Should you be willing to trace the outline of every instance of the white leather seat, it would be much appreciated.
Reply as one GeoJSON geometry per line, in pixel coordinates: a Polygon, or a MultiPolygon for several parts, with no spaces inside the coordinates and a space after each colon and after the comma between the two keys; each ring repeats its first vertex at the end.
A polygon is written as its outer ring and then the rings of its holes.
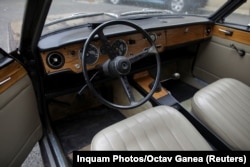
{"type": "Polygon", "coordinates": [[[232,79],[227,78],[225,79],[221,79],[217,81],[198,91],[193,98],[192,105],[192,112],[207,126],[217,135],[221,138],[234,150],[250,150],[250,88],[246,85],[239,81],[232,79]]]}
{"type": "Polygon", "coordinates": [[[173,108],[166,106],[158,106],[142,112],[126,119],[111,126],[99,132],[93,139],[91,145],[91,150],[213,150],[207,142],[187,119],[178,111],[173,108]]]}

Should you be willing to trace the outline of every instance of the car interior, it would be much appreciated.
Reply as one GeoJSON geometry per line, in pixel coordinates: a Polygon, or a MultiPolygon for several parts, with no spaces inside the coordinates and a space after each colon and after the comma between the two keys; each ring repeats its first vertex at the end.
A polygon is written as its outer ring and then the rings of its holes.
{"type": "MultiPolygon", "coordinates": [[[[29,55],[25,58],[18,58],[17,52],[11,52],[11,59],[4,51],[0,50],[0,83],[0,126],[1,130],[0,145],[6,156],[0,159],[3,164],[19,164],[24,157],[38,140],[42,140],[41,149],[47,151],[42,157],[57,157],[58,161],[73,161],[73,151],[112,150],[245,150],[250,150],[250,79],[249,75],[250,65],[250,34],[248,30],[221,22],[222,14],[211,18],[192,16],[168,16],[158,15],[152,17],[115,20],[99,23],[99,22],[46,34],[39,39],[35,59],[29,60],[29,55]],[[3,145],[10,139],[13,145],[3,145]],[[8,126],[8,130],[1,128],[8,126]]],[[[112,17],[108,15],[93,15],[91,19],[95,20],[99,17],[112,17]]],[[[54,23],[45,27],[49,30],[53,30],[54,23]]],[[[22,54],[29,53],[23,50],[22,54]]]]}
{"type": "MultiPolygon", "coordinates": [[[[224,81],[219,79],[229,76],[236,78],[249,85],[249,78],[245,72],[249,68],[247,63],[242,63],[243,59],[248,59],[249,49],[237,35],[245,32],[213,24],[203,18],[183,18],[187,21],[178,24],[179,18],[171,18],[171,22],[161,17],[135,21],[137,25],[141,25],[143,29],[137,28],[131,32],[129,28],[123,28],[123,25],[134,27],[126,22],[113,22],[103,25],[107,30],[103,32],[112,34],[104,37],[98,33],[104,27],[98,27],[91,32],[91,37],[84,41],[68,43],[72,35],[67,33],[56,34],[40,41],[41,56],[42,64],[47,75],[45,88],[48,100],[48,109],[53,126],[65,152],[69,154],[78,149],[83,150],[101,149],[108,150],[135,150],[140,149],[144,150],[159,149],[193,149],[194,144],[200,150],[213,149],[245,149],[249,142],[248,118],[249,96],[249,87],[229,79],[224,81]],[[164,119],[164,123],[176,116],[158,116],[144,115],[144,109],[152,115],[163,110],[173,112],[171,108],[164,107],[170,106],[186,115],[191,123],[191,130],[185,130],[186,124],[182,126],[178,123],[175,130],[171,125],[170,132],[164,132],[168,127],[158,127],[157,123],[163,126],[159,119],[164,119]],[[119,65],[112,71],[110,66],[102,68],[102,74],[96,73],[99,64],[104,64],[107,59],[113,59],[106,54],[113,54],[104,49],[106,39],[116,47],[118,54],[126,57],[126,59],[114,60],[114,64],[123,64],[125,69],[120,69],[119,65]],[[81,60],[78,55],[78,51],[91,55],[100,52],[99,60],[81,60]],[[159,138],[168,138],[169,133],[173,135],[173,140],[176,144],[169,144],[169,140],[158,142],[159,138]],[[240,48],[244,48],[245,56],[241,56],[230,45],[234,45],[240,48]],[[96,133],[115,122],[120,122],[106,130],[92,140],[96,133]],[[203,136],[190,135],[195,126],[203,136]],[[154,88],[156,92],[148,101],[142,105],[142,101],[151,94],[154,88]],[[130,64],[126,64],[128,58],[131,63],[131,72],[127,75],[126,69],[130,64]],[[49,38],[57,38],[61,38],[53,44],[54,40],[48,44],[49,38]],[[228,37],[222,30],[233,32],[232,36],[228,37]],[[237,141],[227,137],[231,135],[243,140],[237,141]],[[83,43],[92,47],[83,51],[83,43]],[[224,120],[230,120],[227,125],[220,117],[230,117],[224,120]],[[216,80],[221,80],[215,86],[209,85],[216,80]],[[238,117],[238,113],[234,111],[239,107],[243,109],[238,111],[242,117],[238,117]],[[81,61],[90,63],[85,66],[81,67],[81,61]],[[148,29],[149,38],[142,30],[148,29]],[[231,126],[234,121],[236,125],[233,131],[231,126]],[[203,90],[204,87],[212,87],[207,91],[203,90]],[[199,142],[204,143],[204,147],[199,147],[199,142]],[[223,140],[214,139],[212,134],[223,140]],[[211,141],[204,142],[204,136],[211,141]],[[85,75],[85,81],[81,74],[82,70],[85,75]],[[88,83],[89,89],[85,87],[84,82],[88,83]],[[205,130],[203,126],[209,127],[210,131],[205,130]],[[102,40],[95,38],[97,33],[102,40]],[[189,143],[185,148],[186,141],[193,141],[189,143]],[[147,22],[153,23],[148,28],[147,22]],[[155,133],[147,132],[148,128],[155,133]],[[193,137],[187,140],[184,136],[193,137]],[[125,74],[120,77],[119,72],[125,74]],[[240,133],[235,136],[235,131],[240,133]],[[155,40],[151,44],[150,39],[155,40]],[[61,47],[57,47],[59,41],[61,47]],[[139,107],[133,107],[139,103],[139,107]],[[210,146],[212,142],[216,146],[210,146]],[[155,53],[154,47],[158,50],[155,53]],[[136,118],[142,115],[143,118],[136,118]],[[193,97],[198,92],[198,96],[193,97]],[[241,134],[242,129],[245,134],[241,134]],[[157,142],[153,141],[156,137],[157,142]],[[231,97],[240,97],[237,99],[231,97]],[[151,125],[152,127],[144,128],[151,125]]],[[[87,29],[86,35],[90,33],[87,29]]],[[[175,122],[183,122],[176,120],[175,122]]]]}

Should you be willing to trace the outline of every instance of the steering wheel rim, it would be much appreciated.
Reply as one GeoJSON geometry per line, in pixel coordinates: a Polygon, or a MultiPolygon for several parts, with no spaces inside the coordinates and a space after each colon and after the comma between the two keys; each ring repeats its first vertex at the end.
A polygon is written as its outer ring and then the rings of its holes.
{"type": "Polygon", "coordinates": [[[147,32],[137,25],[131,22],[122,20],[116,20],[114,21],[109,21],[102,24],[95,28],[89,36],[84,45],[82,55],[82,69],[85,81],[90,90],[96,97],[98,99],[105,105],[115,109],[128,109],[135,108],[143,104],[148,101],[155,91],[159,83],[160,77],[160,69],[161,71],[160,62],[160,57],[154,42],[151,38],[147,32]],[[148,94],[137,102],[133,97],[128,97],[133,95],[130,84],[128,82],[127,76],[130,72],[127,75],[126,73],[118,75],[118,76],[126,94],[130,104],[126,105],[116,104],[107,100],[103,97],[98,92],[94,87],[88,74],[87,65],[85,62],[87,53],[88,47],[96,36],[97,34],[101,40],[106,46],[110,53],[108,53],[109,59],[105,63],[101,65],[101,70],[107,72],[110,68],[114,66],[109,64],[117,64],[116,61],[124,63],[124,64],[129,63],[123,58],[117,55],[112,55],[112,50],[111,45],[106,38],[103,32],[105,28],[111,26],[116,25],[124,25],[132,28],[143,35],[144,38],[148,40],[148,41],[151,46],[148,51],[142,52],[137,56],[139,57],[133,56],[136,58],[127,58],[131,64],[138,61],[142,59],[150,54],[154,54],[156,59],[157,68],[154,82],[152,88],[148,94]]]}

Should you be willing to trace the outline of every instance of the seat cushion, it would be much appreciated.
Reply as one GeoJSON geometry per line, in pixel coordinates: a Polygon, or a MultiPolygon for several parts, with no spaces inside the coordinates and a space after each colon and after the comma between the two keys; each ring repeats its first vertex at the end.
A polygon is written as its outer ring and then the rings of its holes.
{"type": "Polygon", "coordinates": [[[181,113],[173,108],[166,106],[159,106],[147,110],[128,118],[109,127],[99,132],[93,139],[91,145],[91,150],[211,150],[210,145],[206,141],[192,125],[181,113]]]}
{"type": "Polygon", "coordinates": [[[237,150],[250,150],[250,88],[246,85],[241,82],[234,79],[225,78],[217,81],[198,91],[194,96],[192,102],[192,112],[206,125],[217,135],[223,139],[232,149],[237,150]]]}

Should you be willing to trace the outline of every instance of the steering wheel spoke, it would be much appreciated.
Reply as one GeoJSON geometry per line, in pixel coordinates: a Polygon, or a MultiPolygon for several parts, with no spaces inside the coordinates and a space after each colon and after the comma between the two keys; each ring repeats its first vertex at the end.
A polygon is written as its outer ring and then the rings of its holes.
{"type": "Polygon", "coordinates": [[[106,50],[106,52],[107,52],[110,59],[113,60],[116,56],[116,55],[112,47],[112,46],[105,35],[104,34],[103,29],[102,29],[97,32],[97,33],[100,38],[102,42],[102,44],[106,50]]]}
{"type": "Polygon", "coordinates": [[[157,49],[156,51],[155,47],[151,46],[150,48],[146,49],[143,51],[129,58],[130,63],[132,64],[139,61],[144,58],[150,55],[158,54],[157,53],[157,49]]]}
{"type": "Polygon", "coordinates": [[[120,76],[119,78],[122,84],[124,90],[127,96],[130,103],[130,104],[134,104],[135,102],[135,98],[130,85],[126,76],[120,76]]]}
{"type": "MultiPolygon", "coordinates": [[[[87,85],[86,83],[78,93],[78,95],[82,95],[87,86],[87,85]]],[[[97,71],[90,79],[91,82],[100,72],[101,71],[97,71]]]]}

